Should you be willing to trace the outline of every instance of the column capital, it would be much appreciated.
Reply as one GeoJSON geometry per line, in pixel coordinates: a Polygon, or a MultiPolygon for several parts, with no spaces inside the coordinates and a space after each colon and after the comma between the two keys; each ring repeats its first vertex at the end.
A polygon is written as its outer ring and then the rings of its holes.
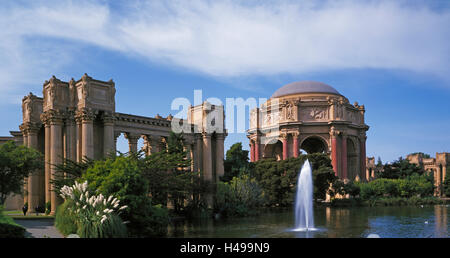
{"type": "Polygon", "coordinates": [[[287,140],[288,136],[288,133],[284,132],[280,133],[280,138],[283,140],[287,140]]]}
{"type": "Polygon", "coordinates": [[[102,115],[102,119],[104,124],[112,125],[116,119],[113,114],[114,113],[108,112],[104,112],[102,115]]]}
{"type": "Polygon", "coordinates": [[[54,109],[50,109],[42,113],[40,119],[41,117],[41,121],[46,125],[54,125],[58,124],[58,125],[63,123],[65,116],[64,112],[62,112],[59,110],[54,109]]]}
{"type": "Polygon", "coordinates": [[[75,118],[78,123],[84,123],[93,122],[93,121],[95,118],[95,112],[92,110],[88,108],[81,108],[75,112],[75,118]]]}
{"type": "Polygon", "coordinates": [[[41,127],[41,125],[40,123],[26,122],[19,125],[19,127],[20,131],[25,135],[33,134],[37,134],[39,131],[41,127]]]}
{"type": "Polygon", "coordinates": [[[300,136],[300,132],[299,131],[295,131],[290,134],[295,138],[298,138],[300,136]]]}
{"type": "Polygon", "coordinates": [[[126,139],[132,142],[137,142],[139,139],[140,137],[141,139],[141,135],[136,133],[125,133],[124,135],[126,139]]]}

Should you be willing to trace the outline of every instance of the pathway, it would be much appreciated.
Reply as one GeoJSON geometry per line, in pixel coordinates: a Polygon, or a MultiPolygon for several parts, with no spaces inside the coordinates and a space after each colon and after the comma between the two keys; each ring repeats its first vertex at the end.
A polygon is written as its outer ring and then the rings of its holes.
{"type": "Polygon", "coordinates": [[[34,220],[27,219],[29,220],[14,219],[14,220],[17,224],[21,225],[26,228],[28,235],[27,237],[40,238],[61,238],[65,237],[54,227],[54,220],[52,219],[32,219],[34,220]]]}

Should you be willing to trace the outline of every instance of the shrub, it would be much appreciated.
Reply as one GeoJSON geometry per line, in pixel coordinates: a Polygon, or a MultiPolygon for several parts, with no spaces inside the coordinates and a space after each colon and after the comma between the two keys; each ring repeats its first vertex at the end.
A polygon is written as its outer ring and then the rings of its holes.
{"type": "Polygon", "coordinates": [[[69,203],[71,202],[70,200],[66,200],[64,203],[57,207],[55,217],[55,226],[62,234],[66,236],[70,234],[76,234],[77,232],[76,217],[70,212],[69,207],[73,207],[73,203],[69,203]]]}
{"type": "Polygon", "coordinates": [[[138,159],[133,156],[120,156],[113,159],[101,160],[94,163],[92,167],[88,168],[83,178],[89,182],[89,188],[105,195],[111,195],[120,200],[120,202],[128,207],[119,216],[125,221],[130,221],[127,225],[129,236],[137,237],[161,236],[166,234],[169,219],[167,210],[159,206],[153,206],[151,200],[148,196],[149,186],[149,182],[142,174],[138,159]]]}
{"type": "MultiPolygon", "coordinates": [[[[61,188],[61,196],[65,199],[66,205],[60,215],[68,218],[60,218],[59,222],[63,223],[63,225],[67,225],[68,222],[63,220],[74,220],[77,229],[76,232],[80,237],[87,238],[100,238],[123,237],[127,237],[126,228],[118,215],[121,211],[127,208],[127,206],[119,206],[120,201],[112,196],[106,197],[101,194],[97,195],[91,195],[87,188],[87,181],[82,184],[75,183],[75,185],[71,187],[65,186],[61,188]]],[[[73,229],[68,226],[64,229],[73,234],[73,229]]]]}
{"type": "Polygon", "coordinates": [[[255,179],[251,179],[248,175],[243,175],[239,177],[233,177],[229,183],[219,182],[217,186],[215,209],[215,211],[227,216],[245,216],[251,214],[255,214],[257,210],[256,208],[262,206],[264,202],[262,191],[255,179]]]}

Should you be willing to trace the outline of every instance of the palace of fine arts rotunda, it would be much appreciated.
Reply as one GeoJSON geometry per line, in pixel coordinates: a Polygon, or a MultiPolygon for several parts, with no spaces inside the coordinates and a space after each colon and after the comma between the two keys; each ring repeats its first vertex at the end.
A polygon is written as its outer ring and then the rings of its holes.
{"type": "Polygon", "coordinates": [[[250,119],[250,127],[247,133],[250,143],[250,158],[252,162],[267,158],[274,158],[282,160],[292,157],[296,157],[302,152],[311,153],[322,152],[330,156],[335,173],[339,178],[351,180],[367,180],[371,177],[366,170],[366,132],[369,128],[364,119],[365,111],[364,105],[359,105],[356,101],[352,106],[347,98],[332,87],[324,83],[313,81],[301,81],[291,83],[283,86],[274,92],[270,99],[259,107],[251,110],[250,119]]]}

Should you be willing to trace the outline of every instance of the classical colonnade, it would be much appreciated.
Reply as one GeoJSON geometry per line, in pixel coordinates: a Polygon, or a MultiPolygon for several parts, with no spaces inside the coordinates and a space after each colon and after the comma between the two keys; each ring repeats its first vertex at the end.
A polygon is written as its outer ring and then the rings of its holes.
{"type": "MultiPolygon", "coordinates": [[[[28,202],[30,211],[49,202],[51,203],[51,214],[55,213],[57,207],[62,201],[53,188],[52,181],[58,176],[65,176],[59,174],[55,165],[63,163],[64,158],[80,162],[85,158],[94,159],[99,159],[112,152],[116,152],[117,139],[122,133],[128,141],[129,151],[138,152],[138,140],[143,137],[144,143],[143,149],[146,155],[166,150],[168,138],[172,130],[172,116],[165,118],[158,115],[154,118],[126,114],[115,112],[115,83],[111,80],[107,82],[93,79],[85,74],[80,80],[64,82],[54,77],[44,83],[43,98],[30,94],[24,97],[22,105],[23,115],[23,123],[19,126],[23,139],[24,145],[38,150],[45,155],[45,171],[34,171],[24,184],[25,191],[24,202],[28,202]]],[[[216,126],[211,129],[206,122],[209,114],[223,114],[223,107],[217,107],[208,103],[190,108],[190,119],[176,122],[187,123],[192,130],[183,133],[183,143],[188,156],[192,161],[191,168],[195,171],[200,172],[204,180],[214,183],[223,175],[224,140],[226,136],[224,129],[216,126]]],[[[207,196],[209,205],[212,205],[212,196],[207,196]]],[[[223,116],[215,117],[223,120],[223,116]]]]}

